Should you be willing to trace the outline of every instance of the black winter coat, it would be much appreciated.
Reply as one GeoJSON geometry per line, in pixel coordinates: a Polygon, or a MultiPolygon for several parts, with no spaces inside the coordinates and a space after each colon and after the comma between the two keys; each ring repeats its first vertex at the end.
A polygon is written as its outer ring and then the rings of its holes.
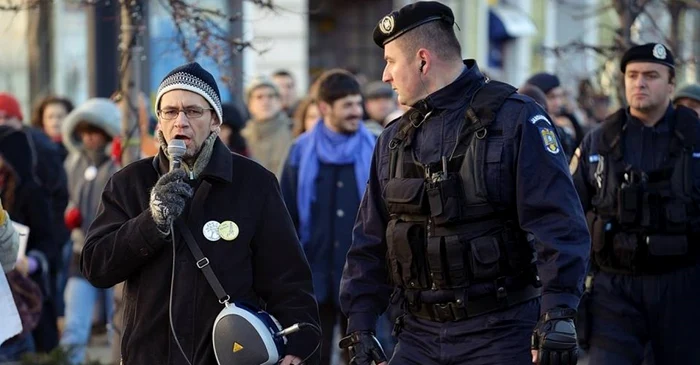
{"type": "MultiPolygon", "coordinates": [[[[105,187],[97,217],[89,230],[81,259],[83,274],[95,287],[106,288],[126,280],[124,295],[125,306],[123,335],[121,349],[124,365],[187,364],[171,335],[168,315],[170,294],[172,294],[172,318],[177,337],[191,363],[195,365],[217,364],[212,349],[211,334],[214,320],[223,307],[195,263],[195,259],[177,230],[174,283],[174,291],[170,293],[173,256],[173,243],[158,232],[149,209],[149,193],[161,173],[168,170],[168,161],[161,151],[158,156],[141,160],[127,166],[113,176],[105,187]]],[[[260,304],[286,327],[298,322],[319,323],[317,304],[313,296],[311,273],[274,175],[256,163],[230,152],[221,141],[217,140],[209,163],[194,183],[196,192],[183,213],[186,223],[231,300],[260,304]],[[203,226],[210,221],[233,221],[239,228],[239,235],[233,240],[210,241],[203,235],[203,226]]],[[[287,353],[304,358],[312,352],[318,342],[313,332],[303,331],[289,336],[287,353]]],[[[308,363],[318,363],[318,353],[308,363]]]]}

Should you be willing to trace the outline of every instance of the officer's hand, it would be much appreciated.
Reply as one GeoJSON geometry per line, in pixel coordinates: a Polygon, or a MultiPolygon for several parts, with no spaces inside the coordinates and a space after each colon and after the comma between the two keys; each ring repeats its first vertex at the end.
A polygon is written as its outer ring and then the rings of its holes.
{"type": "Polygon", "coordinates": [[[534,330],[531,344],[533,359],[533,363],[540,365],[575,365],[577,362],[578,354],[576,332],[573,320],[576,314],[575,309],[563,308],[554,308],[543,315],[534,330]]]}
{"type": "Polygon", "coordinates": [[[372,365],[372,361],[378,365],[386,365],[386,356],[378,341],[372,332],[366,331],[357,331],[341,339],[339,346],[342,349],[348,349],[351,358],[350,361],[350,365],[372,365]]]}
{"type": "Polygon", "coordinates": [[[150,196],[150,205],[151,214],[160,231],[165,234],[169,234],[172,222],[181,214],[185,206],[186,200],[192,196],[193,192],[193,188],[184,181],[187,175],[183,169],[176,169],[165,174],[159,178],[152,190],[150,196]]]}

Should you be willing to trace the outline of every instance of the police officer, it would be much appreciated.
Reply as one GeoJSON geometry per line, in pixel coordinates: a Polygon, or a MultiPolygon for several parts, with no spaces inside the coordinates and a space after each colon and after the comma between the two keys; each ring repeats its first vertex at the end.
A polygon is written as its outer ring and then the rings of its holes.
{"type": "Polygon", "coordinates": [[[663,45],[651,43],[630,48],[621,60],[628,106],[611,115],[601,126],[585,137],[570,166],[588,221],[592,242],[592,259],[594,275],[590,289],[590,364],[636,365],[641,363],[647,346],[651,346],[656,364],[700,364],[700,347],[695,333],[700,322],[700,272],[698,243],[700,238],[700,147],[699,121],[694,112],[682,106],[675,108],[669,102],[674,90],[675,78],[673,54],[663,45]]]}
{"type": "Polygon", "coordinates": [[[453,30],[454,16],[449,8],[437,2],[416,2],[382,18],[374,30],[374,43],[383,48],[386,64],[382,80],[391,84],[401,104],[413,106],[404,116],[390,124],[379,140],[373,155],[368,186],[361,204],[341,285],[341,308],[348,317],[348,335],[341,340],[340,347],[349,347],[355,364],[385,363],[386,357],[374,336],[376,321],[389,304],[402,309],[394,327],[399,339],[391,364],[531,364],[574,364],[577,358],[575,331],[572,319],[577,308],[587,264],[590,239],[562,149],[549,115],[530,98],[517,94],[512,86],[485,79],[474,60],[461,61],[461,49],[453,30]]]}

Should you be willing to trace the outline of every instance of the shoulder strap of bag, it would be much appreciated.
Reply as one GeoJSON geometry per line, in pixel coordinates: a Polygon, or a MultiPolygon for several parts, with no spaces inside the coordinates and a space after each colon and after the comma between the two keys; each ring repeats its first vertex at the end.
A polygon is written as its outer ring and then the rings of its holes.
{"type": "Polygon", "coordinates": [[[210,265],[209,259],[205,256],[197,244],[195,239],[186,224],[181,219],[177,219],[175,223],[178,229],[180,230],[189,249],[193,255],[196,261],[196,266],[200,269],[222,305],[229,302],[230,296],[226,294],[226,292],[217,278],[210,265]]]}

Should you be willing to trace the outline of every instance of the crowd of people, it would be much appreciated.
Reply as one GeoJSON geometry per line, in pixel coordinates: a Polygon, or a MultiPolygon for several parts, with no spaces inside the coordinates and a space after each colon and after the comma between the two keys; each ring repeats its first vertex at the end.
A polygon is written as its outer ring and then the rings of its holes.
{"type": "Polygon", "coordinates": [[[700,298],[692,293],[700,280],[697,250],[692,244],[698,233],[700,84],[677,85],[672,51],[657,43],[631,47],[621,61],[628,106],[613,112],[608,94],[584,92],[574,101],[572,89],[552,73],[536,73],[517,88],[487,78],[473,60],[462,60],[451,9],[439,3],[418,1],[382,18],[374,31],[374,42],[383,49],[387,65],[381,80],[368,81],[340,67],[320,74],[301,98],[293,74],[284,69],[249,82],[242,97],[247,110],[223,102],[212,74],[194,62],[175,69],[160,84],[152,111],[144,94],[137,103],[142,160],[126,166],[121,162],[120,93],[75,105],[66,98],[51,95],[37,102],[29,119],[11,92],[0,92],[0,259],[22,321],[22,331],[0,345],[0,361],[19,361],[23,355],[66,349],[72,365],[84,363],[92,331],[107,330],[116,364],[212,363],[211,326],[221,306],[180,234],[189,230],[231,299],[266,309],[285,326],[300,322],[317,324],[323,334],[318,351],[313,333],[290,336],[283,364],[390,363],[542,363],[543,355],[563,364],[575,364],[577,343],[588,350],[593,364],[675,364],[700,362],[688,322],[700,298]],[[181,169],[170,171],[169,141],[184,140],[187,149],[181,169]],[[29,229],[22,249],[15,223],[29,229]],[[677,311],[663,300],[686,304],[677,311]]]}

